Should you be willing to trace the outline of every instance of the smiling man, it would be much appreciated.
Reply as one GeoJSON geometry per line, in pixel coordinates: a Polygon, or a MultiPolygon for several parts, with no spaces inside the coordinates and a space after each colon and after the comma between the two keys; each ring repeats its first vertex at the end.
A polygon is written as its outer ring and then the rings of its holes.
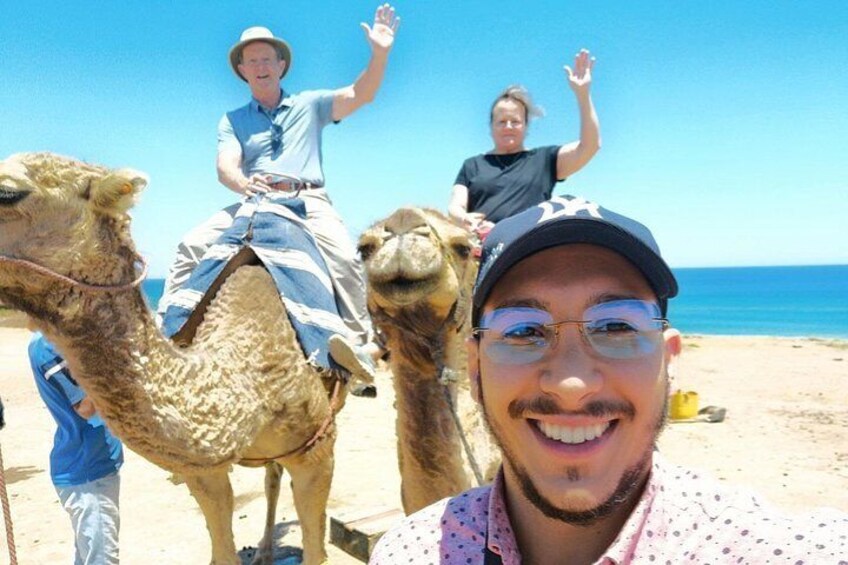
{"type": "Polygon", "coordinates": [[[579,198],[558,197],[497,224],[485,242],[472,305],[473,336],[468,340],[469,368],[473,393],[501,449],[504,464],[494,483],[442,501],[411,516],[381,539],[370,563],[616,564],[637,562],[678,563],[845,563],[848,516],[828,509],[806,517],[786,518],[767,509],[754,497],[670,464],[656,452],[656,440],[665,423],[668,375],[681,350],[681,336],[666,320],[667,300],[677,294],[677,283],[649,230],[642,224],[579,198]]]}

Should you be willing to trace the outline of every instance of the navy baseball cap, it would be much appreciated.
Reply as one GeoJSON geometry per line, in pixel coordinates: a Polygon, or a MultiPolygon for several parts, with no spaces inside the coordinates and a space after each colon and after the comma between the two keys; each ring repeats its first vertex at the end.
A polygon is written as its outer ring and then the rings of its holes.
{"type": "Polygon", "coordinates": [[[496,224],[486,238],[482,248],[481,263],[473,293],[472,324],[477,327],[482,307],[498,280],[516,263],[540,251],[561,245],[579,243],[592,244],[608,248],[623,256],[639,269],[657,296],[662,313],[666,315],[668,299],[676,296],[679,287],[671,270],[662,258],[658,245],[647,227],[636,221],[601,207],[580,197],[570,196],[558,196],[496,224]]]}

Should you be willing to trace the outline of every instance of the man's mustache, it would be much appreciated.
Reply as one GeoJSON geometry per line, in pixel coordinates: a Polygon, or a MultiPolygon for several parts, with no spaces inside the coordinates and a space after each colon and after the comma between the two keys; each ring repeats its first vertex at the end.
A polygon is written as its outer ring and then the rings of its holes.
{"type": "Polygon", "coordinates": [[[624,416],[630,418],[635,417],[635,410],[630,403],[605,401],[593,401],[587,404],[579,411],[564,410],[551,398],[547,396],[537,396],[530,400],[518,399],[511,401],[508,407],[508,415],[514,419],[522,419],[526,413],[542,415],[558,415],[600,417],[619,417],[624,416]]]}

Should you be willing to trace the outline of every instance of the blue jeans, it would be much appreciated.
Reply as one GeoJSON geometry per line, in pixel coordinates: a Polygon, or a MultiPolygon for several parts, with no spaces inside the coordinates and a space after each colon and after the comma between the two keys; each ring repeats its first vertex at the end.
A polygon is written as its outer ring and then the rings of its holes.
{"type": "Polygon", "coordinates": [[[119,506],[120,477],[117,471],[100,479],[79,485],[64,487],[56,487],[61,503],[70,516],[74,532],[76,553],[74,565],[115,565],[119,563],[119,552],[118,541],[120,523],[119,506]]]}

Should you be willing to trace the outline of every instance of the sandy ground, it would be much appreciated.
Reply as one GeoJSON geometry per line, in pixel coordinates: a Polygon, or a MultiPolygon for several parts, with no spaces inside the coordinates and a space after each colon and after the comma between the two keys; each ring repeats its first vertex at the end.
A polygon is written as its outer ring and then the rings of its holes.
{"type": "MultiPolygon", "coordinates": [[[[709,472],[722,480],[752,488],[788,511],[795,512],[826,504],[848,511],[848,342],[779,338],[689,336],[677,379],[682,388],[699,392],[701,406],[716,405],[727,408],[727,419],[721,423],[676,423],[666,430],[661,440],[661,450],[674,461],[709,472]]],[[[55,424],[36,393],[26,356],[27,330],[0,327],[0,393],[6,405],[7,427],[0,434],[19,562],[25,564],[69,563],[73,544],[68,519],[59,505],[46,468],[55,424]]],[[[202,516],[184,485],[173,486],[165,472],[128,451],[122,474],[121,513],[121,553],[124,564],[207,563],[211,553],[202,516]]],[[[358,509],[400,508],[399,479],[396,465],[393,400],[389,376],[385,372],[380,375],[380,394],[376,400],[351,397],[339,418],[340,434],[336,450],[336,469],[328,514],[333,517],[358,509]]],[[[237,547],[255,545],[262,534],[264,512],[263,471],[238,468],[232,473],[236,502],[234,528],[237,547]]],[[[300,536],[289,491],[284,487],[278,509],[277,528],[280,545],[300,546],[300,536]]],[[[331,562],[343,564],[359,562],[328,543],[331,562]]],[[[0,535],[0,563],[7,562],[6,535],[0,535]]]]}

